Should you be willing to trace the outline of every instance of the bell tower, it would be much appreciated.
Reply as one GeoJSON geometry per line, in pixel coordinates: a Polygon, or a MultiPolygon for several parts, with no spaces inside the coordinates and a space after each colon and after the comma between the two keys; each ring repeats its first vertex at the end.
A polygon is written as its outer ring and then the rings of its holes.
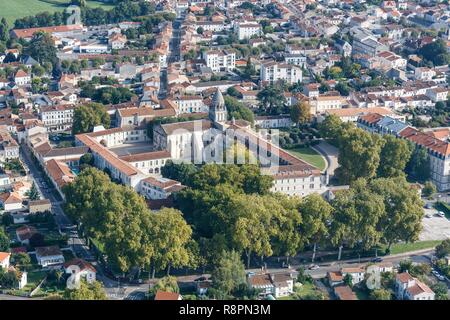
{"type": "Polygon", "coordinates": [[[212,103],[209,110],[209,117],[212,122],[217,123],[223,123],[227,121],[227,112],[223,96],[220,90],[219,91],[218,87],[212,99],[212,103]]]}

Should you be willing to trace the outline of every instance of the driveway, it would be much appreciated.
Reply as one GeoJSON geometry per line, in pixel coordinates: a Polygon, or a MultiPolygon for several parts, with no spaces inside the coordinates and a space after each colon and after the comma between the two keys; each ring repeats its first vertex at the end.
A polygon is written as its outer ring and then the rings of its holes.
{"type": "Polygon", "coordinates": [[[334,176],[334,173],[338,166],[339,166],[338,161],[338,153],[339,153],[338,149],[325,141],[322,140],[319,144],[313,147],[314,149],[324,156],[327,162],[327,167],[326,171],[330,179],[334,176]]]}

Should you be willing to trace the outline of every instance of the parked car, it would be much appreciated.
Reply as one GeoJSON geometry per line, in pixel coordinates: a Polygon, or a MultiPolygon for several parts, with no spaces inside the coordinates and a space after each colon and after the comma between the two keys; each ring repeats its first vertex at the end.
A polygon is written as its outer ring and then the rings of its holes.
{"type": "Polygon", "coordinates": [[[383,259],[379,257],[375,258],[374,257],[371,261],[371,262],[378,263],[383,261],[383,259]]]}
{"type": "Polygon", "coordinates": [[[433,270],[432,273],[438,280],[443,281],[445,280],[445,277],[438,272],[439,271],[433,270]]]}
{"type": "Polygon", "coordinates": [[[425,206],[425,208],[430,209],[433,207],[432,204],[433,203],[427,203],[425,206]]]}
{"type": "Polygon", "coordinates": [[[433,216],[429,213],[428,213],[424,216],[427,218],[431,218],[433,216]]]}
{"type": "Polygon", "coordinates": [[[441,211],[439,211],[438,214],[440,217],[445,217],[445,213],[441,211]]]}
{"type": "Polygon", "coordinates": [[[314,264],[312,265],[311,265],[307,268],[310,270],[316,270],[320,268],[318,265],[314,264]]]}

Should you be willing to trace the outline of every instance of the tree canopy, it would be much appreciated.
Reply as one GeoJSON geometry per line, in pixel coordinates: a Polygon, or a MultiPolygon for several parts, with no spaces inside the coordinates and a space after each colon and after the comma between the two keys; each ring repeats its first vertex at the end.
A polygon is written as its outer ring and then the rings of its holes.
{"type": "Polygon", "coordinates": [[[95,126],[103,125],[105,128],[109,128],[110,124],[110,117],[103,105],[96,103],[92,103],[75,108],[73,120],[72,132],[74,135],[81,133],[91,132],[95,126]]]}

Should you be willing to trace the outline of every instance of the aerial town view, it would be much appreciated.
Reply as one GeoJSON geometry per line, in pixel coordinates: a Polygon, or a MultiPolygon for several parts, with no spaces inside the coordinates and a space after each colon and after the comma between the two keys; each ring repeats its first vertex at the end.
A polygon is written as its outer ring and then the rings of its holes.
{"type": "Polygon", "coordinates": [[[450,285],[450,5],[448,0],[17,0],[0,0],[0,300],[147,300],[180,300],[177,304],[251,300],[254,307],[277,300],[357,300],[449,300],[450,285]]]}

